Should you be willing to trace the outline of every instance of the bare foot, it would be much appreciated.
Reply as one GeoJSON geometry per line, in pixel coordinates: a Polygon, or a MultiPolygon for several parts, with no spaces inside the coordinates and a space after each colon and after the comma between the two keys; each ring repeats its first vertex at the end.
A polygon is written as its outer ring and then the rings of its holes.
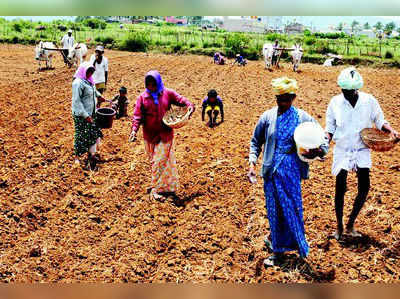
{"type": "Polygon", "coordinates": [[[165,200],[165,197],[162,195],[154,191],[154,188],[150,193],[150,198],[154,199],[158,201],[162,201],[165,200]]]}
{"type": "Polygon", "coordinates": [[[346,233],[350,235],[352,237],[363,237],[361,236],[363,235],[358,232],[353,228],[347,228],[346,231],[346,233]]]}

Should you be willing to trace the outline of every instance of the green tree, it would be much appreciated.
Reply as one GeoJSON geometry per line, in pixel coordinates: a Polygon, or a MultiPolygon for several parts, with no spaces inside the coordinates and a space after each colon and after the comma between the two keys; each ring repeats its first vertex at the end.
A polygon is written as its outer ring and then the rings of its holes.
{"type": "Polygon", "coordinates": [[[382,30],[383,29],[383,25],[382,22],[378,21],[380,22],[377,22],[374,26],[375,29],[378,30],[382,30]]]}
{"type": "Polygon", "coordinates": [[[336,28],[337,30],[342,31],[344,27],[343,23],[341,21],[338,26],[336,28]]]}
{"type": "Polygon", "coordinates": [[[367,30],[371,28],[370,24],[367,22],[362,26],[365,27],[363,28],[367,30]]]}
{"type": "Polygon", "coordinates": [[[384,30],[386,34],[390,35],[395,28],[396,28],[396,24],[392,21],[385,25],[384,30]]]}
{"type": "Polygon", "coordinates": [[[352,32],[354,32],[357,27],[359,24],[359,22],[355,20],[354,19],[351,25],[352,32]]]}
{"type": "Polygon", "coordinates": [[[87,19],[89,19],[92,17],[90,16],[78,16],[75,18],[75,22],[79,22],[78,23],[82,22],[87,19]]]}

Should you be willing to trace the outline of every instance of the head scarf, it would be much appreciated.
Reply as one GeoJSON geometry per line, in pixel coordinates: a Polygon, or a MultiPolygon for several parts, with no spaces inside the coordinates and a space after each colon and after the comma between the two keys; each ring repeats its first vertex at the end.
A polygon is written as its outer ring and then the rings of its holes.
{"type": "Polygon", "coordinates": [[[83,62],[79,67],[75,77],[80,79],[85,80],[89,82],[93,85],[94,85],[94,81],[92,77],[91,75],[88,79],[86,76],[87,69],[91,67],[92,68],[94,68],[94,66],[88,62],[83,62]]]}
{"type": "Polygon", "coordinates": [[[295,94],[298,88],[297,80],[293,79],[289,79],[288,77],[283,77],[272,80],[271,85],[272,83],[273,90],[276,95],[280,95],[288,93],[291,94],[295,94]]]}
{"type": "Polygon", "coordinates": [[[342,71],[339,76],[337,82],[339,86],[343,89],[348,90],[357,90],[363,87],[363,81],[362,76],[358,73],[354,67],[350,67],[343,70],[342,71]]]}
{"type": "Polygon", "coordinates": [[[156,92],[152,92],[148,89],[146,87],[146,91],[150,94],[152,95],[155,104],[158,105],[159,102],[158,101],[159,94],[164,90],[164,87],[161,76],[158,71],[155,70],[151,70],[153,71],[149,71],[146,75],[145,78],[149,76],[153,77],[155,79],[157,87],[157,91],[156,92]]]}

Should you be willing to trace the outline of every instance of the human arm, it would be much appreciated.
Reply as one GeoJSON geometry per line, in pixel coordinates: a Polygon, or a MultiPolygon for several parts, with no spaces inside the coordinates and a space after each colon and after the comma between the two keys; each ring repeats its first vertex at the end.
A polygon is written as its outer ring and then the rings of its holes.
{"type": "Polygon", "coordinates": [[[169,95],[169,100],[173,103],[179,106],[185,106],[192,110],[191,111],[189,118],[190,118],[193,113],[195,109],[195,105],[186,98],[179,94],[175,91],[173,90],[169,90],[170,94],[169,95]]]}
{"type": "Polygon", "coordinates": [[[204,123],[205,117],[206,103],[206,101],[203,101],[202,108],[202,120],[204,123]]]}
{"type": "Polygon", "coordinates": [[[86,119],[91,116],[85,111],[82,101],[83,93],[84,93],[83,89],[79,83],[80,82],[74,82],[72,85],[72,111],[75,116],[77,116],[82,117],[86,119]]]}
{"type": "Polygon", "coordinates": [[[223,103],[221,99],[219,99],[219,105],[221,116],[221,123],[224,122],[224,114],[223,103]]]}
{"type": "Polygon", "coordinates": [[[265,133],[268,128],[267,118],[264,114],[263,116],[261,116],[256,126],[251,139],[250,144],[249,162],[249,166],[248,177],[252,177],[256,176],[255,166],[262,149],[262,147],[265,143],[265,133]]]}
{"type": "Polygon", "coordinates": [[[107,86],[108,78],[109,69],[108,64],[108,59],[105,59],[105,83],[107,86]]]}

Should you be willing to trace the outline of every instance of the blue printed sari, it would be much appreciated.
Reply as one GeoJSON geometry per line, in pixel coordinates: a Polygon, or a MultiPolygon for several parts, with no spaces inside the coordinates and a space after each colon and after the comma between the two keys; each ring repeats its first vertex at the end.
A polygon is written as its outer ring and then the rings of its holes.
{"type": "Polygon", "coordinates": [[[293,106],[287,111],[278,117],[276,124],[276,144],[273,161],[273,170],[271,176],[265,180],[264,189],[266,201],[267,213],[270,226],[270,235],[274,252],[283,252],[297,250],[301,257],[306,257],[308,253],[308,245],[305,236],[301,190],[301,177],[300,172],[301,162],[296,153],[289,153],[294,145],[293,135],[295,129],[300,123],[298,112],[293,106]]]}

